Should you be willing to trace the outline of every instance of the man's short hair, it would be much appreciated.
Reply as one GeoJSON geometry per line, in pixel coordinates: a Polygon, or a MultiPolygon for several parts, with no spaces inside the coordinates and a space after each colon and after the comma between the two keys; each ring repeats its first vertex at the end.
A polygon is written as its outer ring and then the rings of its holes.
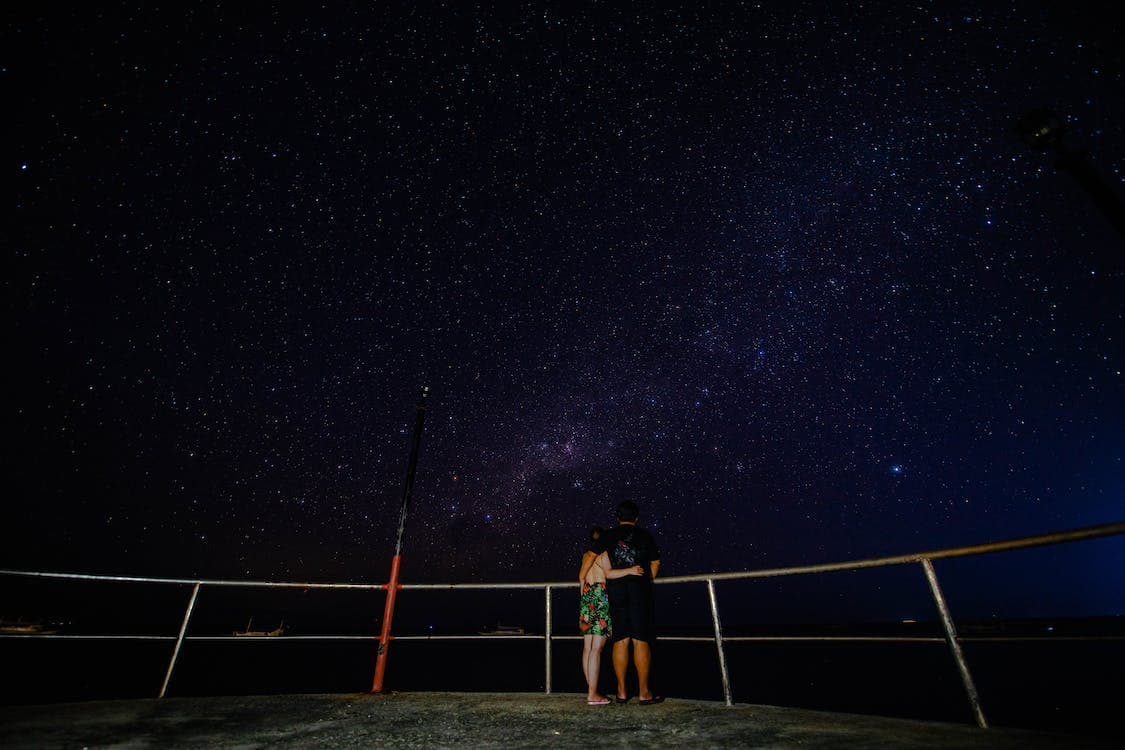
{"type": "Polygon", "coordinates": [[[635,522],[639,516],[639,508],[634,502],[626,500],[620,503],[617,508],[616,514],[619,522],[635,522]]]}

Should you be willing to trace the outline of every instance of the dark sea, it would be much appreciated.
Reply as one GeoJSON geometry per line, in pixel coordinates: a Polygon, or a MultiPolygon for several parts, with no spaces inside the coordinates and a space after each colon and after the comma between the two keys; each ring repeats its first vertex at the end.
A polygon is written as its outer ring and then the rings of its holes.
{"type": "MultiPolygon", "coordinates": [[[[212,589],[199,595],[188,636],[227,636],[252,624],[254,631],[285,627],[282,637],[185,642],[170,684],[169,696],[365,692],[371,689],[376,653],[375,640],[296,640],[301,635],[370,635],[376,632],[383,605],[381,592],[212,589]]],[[[1123,737],[1119,713],[1125,702],[1125,616],[972,620],[958,624],[964,651],[990,725],[1123,737]]],[[[738,702],[970,723],[974,720],[950,650],[944,642],[754,642],[725,644],[733,697],[738,702]]],[[[0,638],[0,702],[18,704],[157,696],[168,664],[173,642],[0,638]]],[[[472,640],[398,640],[391,644],[385,688],[399,691],[544,691],[546,659],[543,640],[472,640]]],[[[177,634],[184,611],[186,590],[152,586],[77,586],[69,582],[26,584],[3,580],[4,620],[13,619],[15,606],[61,634],[177,634]]],[[[541,636],[545,628],[542,592],[523,592],[491,596],[469,591],[445,592],[439,607],[401,593],[395,635],[467,635],[504,624],[541,636]]],[[[664,696],[712,700],[724,698],[715,642],[683,642],[664,639],[654,644],[654,687],[664,696]]],[[[942,636],[937,620],[910,622],[724,624],[724,636],[942,636]]],[[[585,690],[579,665],[580,640],[559,638],[552,645],[552,692],[577,694],[585,690]]],[[[555,636],[577,635],[569,591],[554,594],[552,626],[555,636]]],[[[665,624],[662,636],[713,636],[705,610],[697,623],[665,624]]],[[[614,690],[607,648],[602,669],[602,688],[614,690]]]]}

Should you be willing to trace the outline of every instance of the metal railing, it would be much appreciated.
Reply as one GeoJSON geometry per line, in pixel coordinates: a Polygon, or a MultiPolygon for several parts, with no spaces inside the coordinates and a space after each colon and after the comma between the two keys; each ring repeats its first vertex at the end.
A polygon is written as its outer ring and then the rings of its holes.
{"type": "MultiPolygon", "coordinates": [[[[1004,541],[895,556],[792,567],[658,578],[656,584],[667,585],[702,582],[706,584],[714,636],[665,636],[660,640],[713,642],[716,648],[726,706],[734,705],[724,644],[739,642],[800,642],[804,641],[885,642],[946,642],[949,646],[976,721],[982,729],[988,726],[972,676],[960,644],[967,641],[1036,640],[1032,637],[1002,638],[968,638],[959,636],[933,566],[933,561],[1099,538],[1125,534],[1125,521],[1004,541]],[[945,637],[903,636],[723,636],[715,582],[858,570],[918,563],[922,568],[941,621],[945,637]]],[[[175,641],[158,697],[165,697],[184,641],[216,641],[377,640],[378,635],[246,636],[187,636],[187,630],[202,587],[388,590],[388,584],[244,581],[97,575],[0,569],[0,575],[30,578],[192,586],[191,593],[176,636],[141,635],[0,634],[0,638],[21,638],[91,640],[152,640],[175,641]]],[[[459,583],[399,584],[398,589],[440,591],[487,589],[537,589],[545,591],[544,634],[405,635],[392,637],[396,640],[453,640],[486,639],[544,640],[545,693],[552,693],[552,641],[581,639],[580,635],[555,635],[552,620],[552,593],[556,588],[577,588],[578,582],[459,583]]],[[[1122,640],[1119,636],[1050,637],[1050,640],[1122,640]]]]}

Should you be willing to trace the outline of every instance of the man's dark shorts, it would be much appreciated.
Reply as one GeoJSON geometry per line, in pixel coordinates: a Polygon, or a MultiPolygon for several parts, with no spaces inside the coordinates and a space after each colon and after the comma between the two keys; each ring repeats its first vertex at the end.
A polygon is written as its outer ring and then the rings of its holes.
{"type": "Polygon", "coordinates": [[[655,639],[653,584],[646,576],[628,576],[609,581],[608,592],[613,631],[612,639],[613,643],[628,637],[651,643],[655,639]]]}

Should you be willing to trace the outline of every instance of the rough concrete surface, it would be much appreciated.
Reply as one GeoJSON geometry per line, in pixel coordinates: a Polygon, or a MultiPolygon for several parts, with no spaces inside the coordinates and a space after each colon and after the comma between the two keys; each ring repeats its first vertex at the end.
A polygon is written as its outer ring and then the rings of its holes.
{"type": "Polygon", "coordinates": [[[1018,730],[980,730],[971,726],[750,705],[725,706],[712,702],[670,699],[662,705],[641,706],[634,700],[624,705],[589,707],[582,696],[497,693],[393,693],[386,695],[301,695],[182,698],[0,707],[0,748],[136,749],[151,748],[499,748],[507,749],[560,747],[637,748],[656,750],[663,748],[873,748],[1110,748],[1110,742],[1018,730]]]}

